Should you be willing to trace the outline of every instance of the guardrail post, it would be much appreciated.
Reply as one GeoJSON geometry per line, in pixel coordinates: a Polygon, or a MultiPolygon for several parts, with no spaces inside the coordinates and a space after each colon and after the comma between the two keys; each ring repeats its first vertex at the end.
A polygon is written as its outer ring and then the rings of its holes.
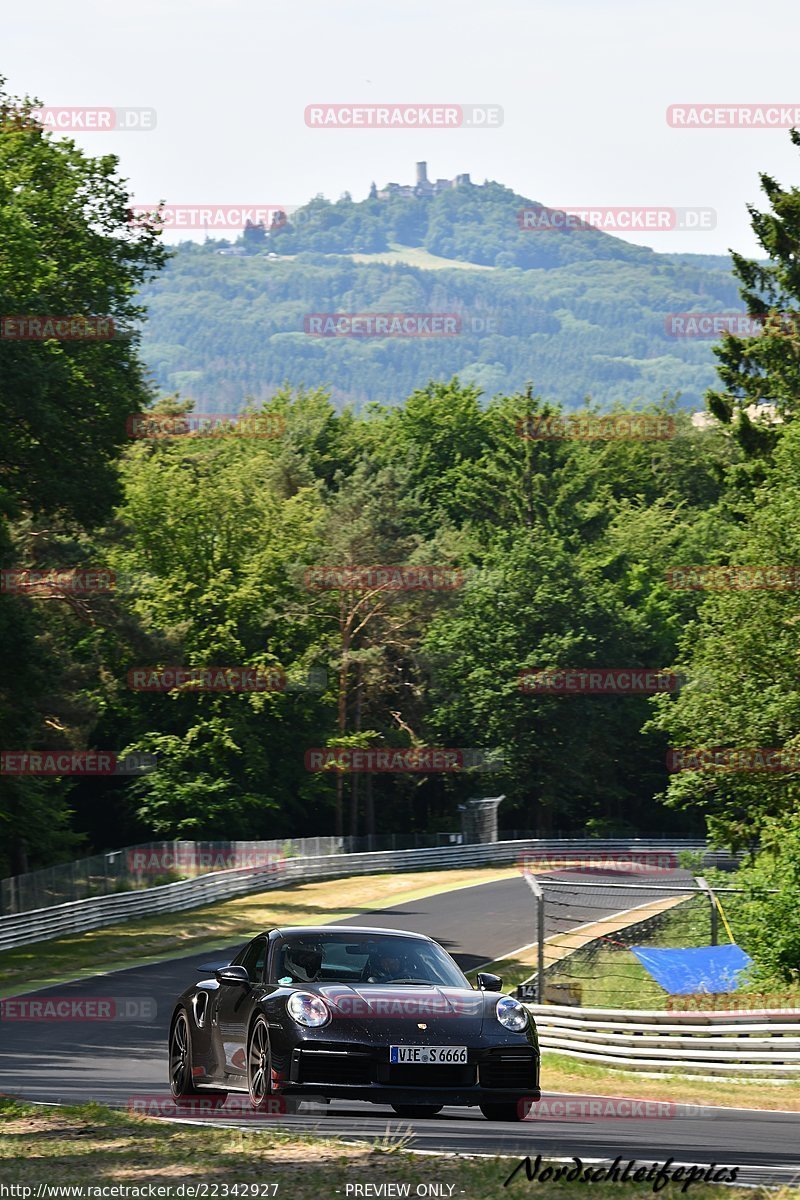
{"type": "Polygon", "coordinates": [[[538,900],[537,928],[538,946],[537,956],[538,978],[537,994],[539,1003],[544,1003],[545,973],[544,943],[545,939],[545,901],[543,889],[538,900]]]}
{"type": "Polygon", "coordinates": [[[701,890],[707,894],[710,906],[710,938],[712,947],[718,945],[718,912],[716,898],[710,886],[705,878],[701,876],[696,876],[696,881],[701,890]]]}
{"type": "Polygon", "coordinates": [[[544,1004],[544,980],[545,962],[544,958],[545,922],[545,902],[543,889],[534,876],[526,874],[525,879],[536,899],[537,905],[537,969],[536,992],[536,1003],[544,1004]]]}

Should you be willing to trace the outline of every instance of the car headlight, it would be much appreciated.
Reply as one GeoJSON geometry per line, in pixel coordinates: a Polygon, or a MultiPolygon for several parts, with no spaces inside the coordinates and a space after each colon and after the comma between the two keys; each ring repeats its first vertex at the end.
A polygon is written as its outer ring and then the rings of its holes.
{"type": "Polygon", "coordinates": [[[287,1001],[287,1009],[291,1017],[300,1024],[309,1027],[318,1027],[323,1025],[329,1020],[330,1014],[328,1007],[321,998],[310,993],[297,992],[292,994],[287,1001]]]}
{"type": "Polygon", "coordinates": [[[515,1032],[521,1032],[527,1027],[528,1021],[527,1012],[523,1006],[510,996],[504,996],[496,1002],[496,1015],[499,1022],[506,1028],[515,1032]]]}

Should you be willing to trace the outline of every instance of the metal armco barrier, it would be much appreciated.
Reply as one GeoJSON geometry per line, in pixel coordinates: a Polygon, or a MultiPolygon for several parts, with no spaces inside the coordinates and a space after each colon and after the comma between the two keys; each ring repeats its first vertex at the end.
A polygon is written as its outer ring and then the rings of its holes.
{"type": "Polygon", "coordinates": [[[718,1078],[754,1077],[765,1082],[796,1080],[800,1074],[800,1009],[739,1012],[669,1012],[649,1010],[618,1010],[552,1005],[527,1004],[537,1023],[541,1049],[636,1073],[693,1074],[718,1078]]]}
{"type": "MultiPolygon", "coordinates": [[[[234,897],[302,883],[355,875],[512,864],[525,854],[591,853],[662,854],[705,850],[705,842],[698,840],[646,839],[529,839],[514,841],[350,854],[335,854],[286,858],[273,866],[228,870],[138,891],[91,898],[0,917],[0,951],[73,933],[88,931],[155,914],[178,912],[234,897]]],[[[727,860],[727,854],[712,851],[707,855],[709,862],[727,860]]]]}

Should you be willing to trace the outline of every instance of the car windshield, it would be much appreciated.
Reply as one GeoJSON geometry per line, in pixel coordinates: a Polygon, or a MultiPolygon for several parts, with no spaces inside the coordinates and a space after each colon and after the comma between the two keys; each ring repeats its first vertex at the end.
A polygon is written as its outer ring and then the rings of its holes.
{"type": "Polygon", "coordinates": [[[438,944],[411,937],[395,936],[382,938],[378,935],[349,934],[344,929],[341,934],[311,934],[287,937],[280,950],[277,974],[278,983],[286,985],[302,982],[371,985],[398,983],[420,986],[441,985],[450,987],[469,988],[469,983],[450,956],[438,944]]]}

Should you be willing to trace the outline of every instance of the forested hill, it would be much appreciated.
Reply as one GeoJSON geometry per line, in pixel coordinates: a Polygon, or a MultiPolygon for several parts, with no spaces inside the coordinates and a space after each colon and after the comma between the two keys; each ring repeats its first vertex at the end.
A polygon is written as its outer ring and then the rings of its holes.
{"type": "MultiPolygon", "coordinates": [[[[382,253],[394,246],[418,247],[440,257],[491,267],[531,269],[551,269],[583,262],[610,261],[642,264],[660,258],[655,252],[586,225],[579,228],[523,228],[527,224],[556,222],[540,202],[525,198],[497,183],[488,181],[482,185],[463,184],[429,198],[396,196],[355,202],[347,196],[333,203],[320,196],[288,216],[284,222],[278,217],[270,231],[271,249],[283,255],[309,251],[327,254],[382,253]]],[[[729,266],[725,257],[704,256],[704,263],[725,269],[729,266]]],[[[570,224],[581,225],[573,216],[570,224]]]]}
{"type": "Polygon", "coordinates": [[[530,231],[520,229],[519,212],[534,203],[495,183],[481,187],[463,185],[430,199],[404,198],[330,203],[320,196],[269,232],[251,231],[235,245],[222,241],[181,245],[168,267],[144,295],[150,313],[142,350],[159,388],[193,397],[199,407],[236,410],[247,396],[266,398],[284,383],[300,386],[328,385],[336,403],[399,402],[417,386],[456,374],[492,393],[515,390],[532,378],[541,393],[571,408],[590,396],[605,405],[681,392],[683,405],[697,409],[715,376],[711,341],[670,337],[665,326],[670,312],[725,311],[742,308],[727,258],[704,255],[664,255],[593,229],[530,231]],[[306,331],[306,316],[321,313],[456,313],[461,320],[458,337],[320,337],[306,331]]]}

